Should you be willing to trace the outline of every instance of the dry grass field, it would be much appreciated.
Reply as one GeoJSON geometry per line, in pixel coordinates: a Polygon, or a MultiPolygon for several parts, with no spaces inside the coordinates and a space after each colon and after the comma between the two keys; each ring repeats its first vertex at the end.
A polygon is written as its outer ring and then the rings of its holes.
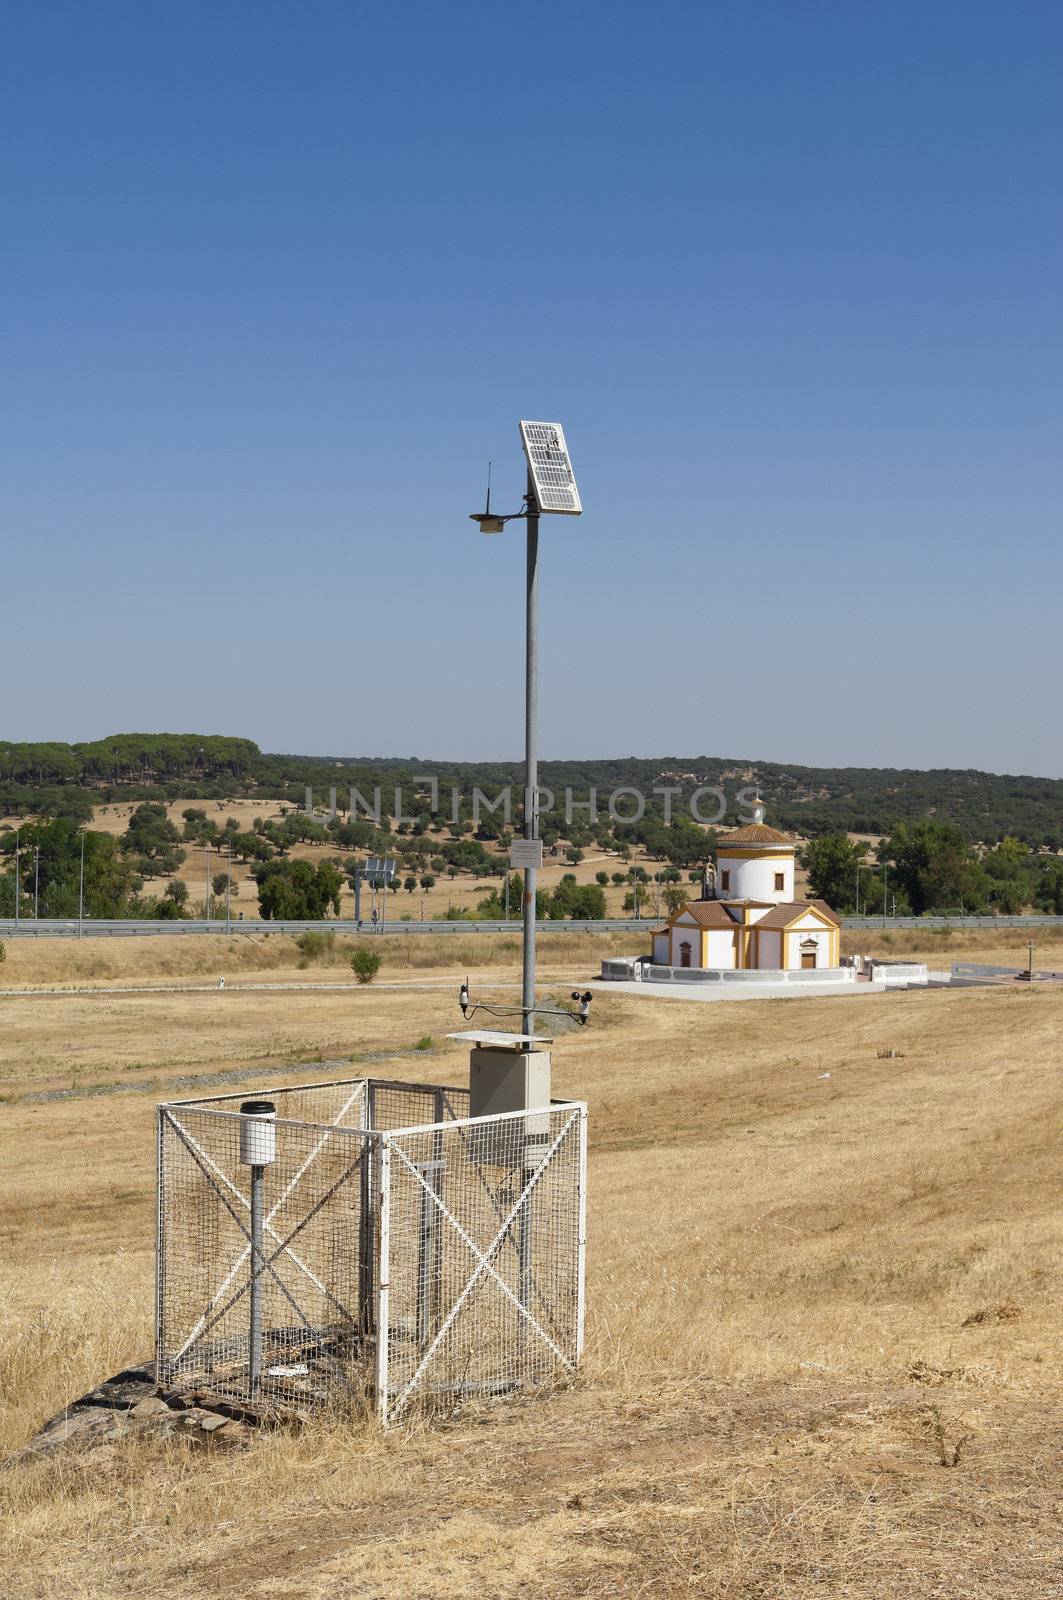
{"type": "MultiPolygon", "coordinates": [[[[705,1596],[710,1600],[805,1600],[808,1596],[975,1600],[1063,1596],[1060,1471],[1063,1418],[1059,1192],[1063,991],[1014,988],[712,1005],[597,997],[591,1026],[555,1044],[555,1092],[587,1098],[591,1113],[588,1357],[574,1391],[386,1435],[340,1423],[262,1438],[248,1453],[143,1443],[0,1470],[0,1574],[11,1600],[102,1600],[150,1593],[164,1600],[509,1597],[705,1596]]],[[[0,1197],[0,1453],[16,1448],[61,1403],[151,1348],[152,1105],[185,1077],[244,1071],[277,1082],[289,1061],[374,1054],[373,1073],[459,1082],[466,1058],[443,1036],[459,1022],[452,989],[467,970],[484,985],[517,979],[513,945],[461,935],[460,942],[386,940],[379,985],[356,991],[48,995],[3,999],[0,1197]]],[[[8,944],[4,987],[188,980],[220,970],[216,944],[183,939],[8,944]]],[[[327,984],[340,970],[301,968],[294,943],[277,936],[224,951],[233,983],[287,976],[327,984]]],[[[603,940],[543,939],[546,988],[590,975],[603,940]]],[[[932,940],[929,957],[1021,961],[1021,937],[932,940]]],[[[908,955],[914,936],[901,935],[886,950],[908,955]]]]}

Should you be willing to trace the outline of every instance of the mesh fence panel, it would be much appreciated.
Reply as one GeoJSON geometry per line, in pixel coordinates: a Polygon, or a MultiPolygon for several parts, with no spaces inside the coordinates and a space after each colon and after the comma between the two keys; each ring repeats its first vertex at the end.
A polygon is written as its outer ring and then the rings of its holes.
{"type": "MultiPolygon", "coordinates": [[[[371,1085],[371,1080],[363,1078],[341,1081],[255,1090],[255,1097],[264,1096],[273,1102],[279,1119],[334,1125],[362,1130],[371,1127],[368,1108],[371,1085]]],[[[240,1092],[181,1102],[177,1110],[189,1108],[214,1111],[226,1110],[238,1113],[240,1104],[250,1098],[246,1089],[240,1092]]]]}
{"type": "Polygon", "coordinates": [[[580,1107],[562,1106],[546,1111],[434,1127],[390,1136],[386,1390],[377,1400],[386,1421],[394,1421],[411,1406],[446,1409],[468,1397],[489,1397],[550,1382],[576,1366],[580,1333],[580,1107]]]}
{"type": "Polygon", "coordinates": [[[369,1109],[367,1125],[375,1131],[384,1131],[419,1125],[430,1122],[445,1122],[468,1116],[470,1095],[467,1088],[446,1087],[371,1080],[368,1090],[369,1109]]]}
{"type": "Polygon", "coordinates": [[[252,1169],[241,1160],[240,1114],[181,1106],[159,1111],[158,1380],[172,1388],[198,1389],[264,1405],[307,1405],[364,1395],[373,1277],[366,1193],[371,1138],[365,1132],[282,1120],[275,1123],[275,1159],[261,1169],[262,1256],[259,1274],[252,1274],[252,1169]],[[261,1327],[261,1360],[252,1363],[252,1309],[261,1327]]]}
{"type": "Polygon", "coordinates": [[[468,1090],[367,1080],[263,1091],[276,1106],[272,1158],[255,1168],[241,1139],[243,1094],[158,1108],[157,1368],[159,1381],[171,1389],[198,1390],[269,1409],[372,1402],[387,1423],[414,1407],[436,1409],[550,1382],[577,1364],[581,1335],[586,1111],[579,1104],[468,1121],[468,1090]],[[253,1270],[255,1237],[262,1238],[257,1272],[253,1270]]]}

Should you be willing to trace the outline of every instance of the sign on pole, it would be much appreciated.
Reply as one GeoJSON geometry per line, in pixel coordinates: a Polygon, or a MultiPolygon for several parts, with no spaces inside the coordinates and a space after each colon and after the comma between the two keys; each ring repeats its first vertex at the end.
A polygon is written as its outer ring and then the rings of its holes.
{"type": "Polygon", "coordinates": [[[538,869],[543,866],[543,844],[541,839],[515,839],[511,842],[509,857],[510,867],[517,870],[538,869]]]}

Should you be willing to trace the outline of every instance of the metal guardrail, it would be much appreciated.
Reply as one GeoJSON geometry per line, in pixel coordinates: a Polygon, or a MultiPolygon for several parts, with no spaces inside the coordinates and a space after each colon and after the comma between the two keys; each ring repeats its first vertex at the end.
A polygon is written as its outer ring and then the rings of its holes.
{"type": "Polygon", "coordinates": [[[1051,914],[1005,915],[958,915],[931,915],[916,917],[846,916],[841,917],[842,927],[852,930],[899,929],[919,930],[932,929],[977,929],[993,931],[1002,927],[1031,927],[1046,926],[1063,927],[1063,917],[1051,914]]]}
{"type": "MultiPolygon", "coordinates": [[[[227,926],[224,919],[156,920],[127,919],[117,920],[71,919],[21,918],[17,928],[13,918],[0,919],[0,939],[19,937],[106,937],[197,934],[266,935],[274,933],[330,932],[368,937],[424,934],[457,936],[470,933],[521,933],[521,921],[420,921],[390,920],[384,925],[350,919],[294,920],[235,919],[227,926]]],[[[971,929],[987,931],[1019,927],[1063,927],[1063,917],[1048,914],[1003,916],[841,917],[842,928],[853,931],[971,929]]],[[[662,925],[660,918],[581,920],[545,920],[535,923],[539,933],[576,933],[625,932],[643,934],[662,925]]]]}
{"type": "MultiPolygon", "coordinates": [[[[0,939],[19,937],[107,937],[208,934],[257,935],[328,932],[372,938],[408,934],[459,935],[473,933],[508,933],[519,936],[523,925],[518,921],[394,921],[373,925],[364,919],[359,923],[352,919],[296,920],[233,920],[227,928],[224,919],[156,920],[126,919],[122,920],[66,919],[21,919],[17,929],[13,919],[0,919],[0,939]]],[[[599,921],[542,920],[535,924],[539,933],[623,932],[644,933],[660,924],[655,920],[608,919],[599,921]]]]}

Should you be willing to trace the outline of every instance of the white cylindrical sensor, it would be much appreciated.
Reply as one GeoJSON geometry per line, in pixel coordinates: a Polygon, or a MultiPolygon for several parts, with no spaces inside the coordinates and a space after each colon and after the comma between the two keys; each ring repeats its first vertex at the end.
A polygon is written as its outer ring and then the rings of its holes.
{"type": "Polygon", "coordinates": [[[241,1103],[240,1144],[240,1161],[247,1166],[263,1166],[273,1163],[276,1153],[276,1111],[274,1103],[266,1100],[251,1100],[241,1103]]]}

